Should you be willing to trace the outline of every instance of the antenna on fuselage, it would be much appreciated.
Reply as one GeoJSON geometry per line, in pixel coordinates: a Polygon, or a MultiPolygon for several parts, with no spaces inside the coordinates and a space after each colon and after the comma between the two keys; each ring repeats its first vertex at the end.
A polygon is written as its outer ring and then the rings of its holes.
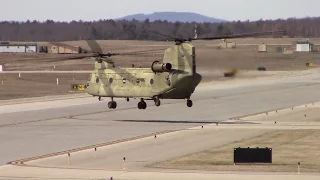
{"type": "Polygon", "coordinates": [[[197,39],[198,38],[197,29],[197,24],[195,24],[195,34],[194,39],[197,39]]]}

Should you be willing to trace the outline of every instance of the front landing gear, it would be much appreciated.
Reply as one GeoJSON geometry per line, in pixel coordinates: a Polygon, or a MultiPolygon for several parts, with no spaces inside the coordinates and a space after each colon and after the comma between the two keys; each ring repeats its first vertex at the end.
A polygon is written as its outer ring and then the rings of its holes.
{"type": "Polygon", "coordinates": [[[193,105],[193,104],[192,100],[187,100],[187,105],[188,107],[192,107],[193,105]]]}
{"type": "Polygon", "coordinates": [[[117,108],[117,104],[114,100],[113,102],[113,98],[112,97],[110,102],[108,102],[108,105],[109,109],[116,109],[117,108]]]}
{"type": "Polygon", "coordinates": [[[146,102],[142,99],[141,100],[138,104],[137,107],[138,105],[138,109],[146,109],[147,107],[147,106],[146,102]]]}

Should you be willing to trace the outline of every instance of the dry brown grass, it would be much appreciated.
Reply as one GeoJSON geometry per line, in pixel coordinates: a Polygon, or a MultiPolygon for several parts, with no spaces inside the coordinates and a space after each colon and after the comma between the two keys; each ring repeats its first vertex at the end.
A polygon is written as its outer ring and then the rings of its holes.
{"type": "Polygon", "coordinates": [[[307,172],[318,172],[320,168],[320,142],[318,138],[320,135],[320,130],[282,130],[267,133],[258,137],[231,144],[218,148],[167,161],[152,165],[152,167],[179,169],[205,170],[226,171],[270,171],[274,172],[285,171],[292,172],[297,171],[297,163],[301,161],[301,171],[307,172]],[[233,166],[233,149],[237,147],[266,147],[273,148],[273,165],[239,165],[233,166]]]}
{"type": "MultiPolygon", "coordinates": [[[[271,53],[259,53],[257,50],[257,45],[240,45],[235,49],[223,49],[217,50],[216,45],[221,41],[194,41],[193,43],[196,47],[197,61],[199,68],[216,69],[222,69],[235,68],[251,70],[255,70],[259,66],[266,66],[270,70],[297,70],[306,69],[305,62],[313,62],[316,64],[320,64],[320,53],[297,53],[293,54],[271,53]]],[[[162,59],[164,50],[174,44],[171,42],[137,41],[104,40],[106,41],[98,41],[104,52],[130,52],[150,50],[158,50],[149,53],[127,56],[118,56],[114,57],[117,65],[125,67],[134,64],[139,67],[149,67],[154,60],[162,59]]],[[[50,69],[56,66],[58,70],[92,70],[94,61],[90,59],[86,59],[63,61],[50,61],[44,60],[45,58],[58,57],[64,56],[65,55],[42,54],[0,54],[0,60],[1,64],[4,64],[7,70],[41,70],[50,69]],[[33,60],[27,60],[31,58],[33,60]]],[[[258,44],[262,42],[277,44],[283,44],[292,43],[293,39],[252,39],[239,39],[234,41],[239,43],[250,44],[258,44]]],[[[66,44],[77,45],[89,49],[89,48],[85,41],[75,41],[73,42],[66,42],[66,44]]],[[[318,38],[312,41],[318,42],[318,38]]],[[[282,45],[289,48],[292,46],[282,45]]]]}
{"type": "Polygon", "coordinates": [[[90,75],[86,74],[21,74],[21,78],[18,77],[18,74],[0,74],[0,100],[4,100],[20,98],[35,97],[39,97],[49,95],[64,95],[70,93],[72,83],[77,83],[84,84],[90,75]],[[56,84],[56,78],[59,78],[59,85],[56,84]],[[2,83],[3,80],[3,85],[2,83]]]}

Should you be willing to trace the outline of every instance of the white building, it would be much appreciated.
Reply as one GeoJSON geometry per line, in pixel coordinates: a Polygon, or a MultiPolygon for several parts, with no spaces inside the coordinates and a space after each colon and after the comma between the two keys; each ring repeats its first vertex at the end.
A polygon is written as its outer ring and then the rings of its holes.
{"type": "Polygon", "coordinates": [[[299,52],[311,52],[313,49],[313,44],[308,41],[304,41],[306,42],[297,42],[296,47],[296,51],[299,52]]]}
{"type": "Polygon", "coordinates": [[[0,44],[0,53],[37,53],[37,51],[38,45],[36,44],[0,44]]]}

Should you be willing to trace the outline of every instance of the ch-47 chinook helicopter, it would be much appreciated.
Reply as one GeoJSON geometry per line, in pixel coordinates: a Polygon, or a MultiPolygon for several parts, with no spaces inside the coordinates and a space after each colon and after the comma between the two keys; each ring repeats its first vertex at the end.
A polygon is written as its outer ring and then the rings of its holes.
{"type": "MultiPolygon", "coordinates": [[[[250,37],[283,33],[285,31],[274,31],[272,32],[241,34],[213,37],[199,38],[191,38],[187,39],[173,38],[174,45],[165,50],[162,62],[158,61],[154,61],[150,66],[150,68],[136,68],[132,67],[128,68],[116,67],[114,61],[112,60],[112,56],[122,54],[110,54],[112,53],[103,54],[100,47],[98,52],[93,52],[96,54],[91,57],[95,57],[95,69],[91,74],[85,86],[86,87],[85,91],[89,94],[101,100],[101,97],[110,97],[112,101],[109,101],[108,106],[111,109],[117,109],[117,104],[114,98],[125,98],[128,102],[130,98],[139,98],[140,100],[137,105],[138,109],[146,109],[148,104],[144,101],[150,100],[154,102],[156,106],[161,106],[161,99],[183,99],[187,100],[187,106],[192,108],[193,104],[191,97],[197,87],[202,80],[202,76],[197,72],[196,65],[196,49],[190,42],[194,40],[207,40],[224,39],[250,37]]],[[[94,41],[87,41],[90,47],[95,46],[100,46],[94,41]]]]}

